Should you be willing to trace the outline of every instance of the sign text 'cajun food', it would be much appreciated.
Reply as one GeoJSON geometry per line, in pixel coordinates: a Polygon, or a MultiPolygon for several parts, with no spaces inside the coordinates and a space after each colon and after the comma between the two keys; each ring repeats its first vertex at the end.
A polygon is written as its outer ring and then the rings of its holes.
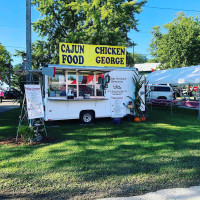
{"type": "Polygon", "coordinates": [[[126,47],[113,46],[99,45],[76,44],[69,43],[60,43],[59,46],[59,60],[60,64],[64,65],[68,65],[89,66],[98,66],[117,67],[126,67],[126,47]]]}

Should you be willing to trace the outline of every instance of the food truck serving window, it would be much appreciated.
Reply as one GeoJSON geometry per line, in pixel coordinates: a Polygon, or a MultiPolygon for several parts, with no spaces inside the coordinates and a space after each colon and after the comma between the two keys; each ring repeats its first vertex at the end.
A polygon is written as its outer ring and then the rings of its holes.
{"type": "Polygon", "coordinates": [[[88,94],[91,96],[103,96],[103,88],[102,83],[98,83],[99,78],[103,79],[103,75],[101,74],[96,75],[95,73],[87,73],[75,72],[65,71],[65,73],[56,73],[55,77],[49,77],[48,81],[49,85],[49,91],[50,89],[49,96],[52,97],[66,96],[68,92],[72,93],[75,97],[82,97],[86,94],[88,94]]]}
{"type": "Polygon", "coordinates": [[[66,96],[66,78],[64,74],[56,74],[55,77],[48,77],[49,92],[49,96],[55,97],[56,96],[66,96]]]}
{"type": "Polygon", "coordinates": [[[78,82],[79,92],[79,96],[84,96],[84,94],[89,94],[91,96],[95,96],[94,91],[95,86],[94,81],[94,77],[95,79],[94,75],[80,74],[78,76],[78,82]]]}

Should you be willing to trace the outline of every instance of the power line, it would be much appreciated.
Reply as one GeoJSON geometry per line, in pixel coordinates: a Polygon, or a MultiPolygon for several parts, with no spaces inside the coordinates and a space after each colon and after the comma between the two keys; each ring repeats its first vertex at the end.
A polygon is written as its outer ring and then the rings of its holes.
{"type": "Polygon", "coordinates": [[[178,8],[179,9],[173,8],[167,8],[159,7],[147,6],[143,6],[145,7],[154,9],[167,10],[181,11],[190,12],[200,12],[200,10],[194,10],[190,9],[192,10],[188,9],[184,9],[178,8]]]}
{"type": "Polygon", "coordinates": [[[150,32],[143,31],[140,31],[136,33],[140,33],[149,34],[150,32]]]}
{"type": "Polygon", "coordinates": [[[3,25],[0,24],[0,27],[7,27],[20,28],[25,28],[25,26],[15,25],[5,25],[1,24],[3,25]]]}
{"type": "Polygon", "coordinates": [[[6,46],[4,47],[13,48],[18,48],[27,49],[25,47],[21,47],[11,46],[6,46]]]}

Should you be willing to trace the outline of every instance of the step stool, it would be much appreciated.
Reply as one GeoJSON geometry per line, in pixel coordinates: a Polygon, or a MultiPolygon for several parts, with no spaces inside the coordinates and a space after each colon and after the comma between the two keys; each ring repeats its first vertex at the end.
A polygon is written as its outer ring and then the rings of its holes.
{"type": "Polygon", "coordinates": [[[119,126],[121,122],[121,119],[119,118],[114,118],[113,120],[113,124],[117,123],[119,126]]]}

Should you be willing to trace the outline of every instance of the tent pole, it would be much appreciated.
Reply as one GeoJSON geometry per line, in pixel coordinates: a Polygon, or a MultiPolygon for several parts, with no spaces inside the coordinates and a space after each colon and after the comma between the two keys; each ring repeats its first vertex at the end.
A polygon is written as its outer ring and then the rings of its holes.
{"type": "Polygon", "coordinates": [[[200,120],[200,89],[198,84],[199,99],[199,103],[198,112],[198,120],[200,120]]]}
{"type": "Polygon", "coordinates": [[[172,94],[171,88],[170,90],[171,96],[170,94],[171,98],[171,116],[172,114],[172,98],[173,100],[172,96],[173,92],[172,94]]]}
{"type": "Polygon", "coordinates": [[[151,113],[152,111],[152,94],[151,87],[150,85],[151,97],[151,113]]]}

